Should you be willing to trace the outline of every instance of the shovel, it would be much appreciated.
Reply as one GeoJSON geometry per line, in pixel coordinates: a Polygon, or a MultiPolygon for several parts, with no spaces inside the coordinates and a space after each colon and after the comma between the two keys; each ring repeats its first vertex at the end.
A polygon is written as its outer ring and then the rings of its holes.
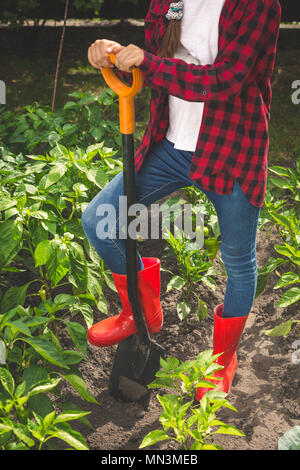
{"type": "MultiPolygon", "coordinates": [[[[137,268],[138,264],[136,240],[131,238],[128,233],[128,228],[134,216],[128,216],[128,209],[136,202],[134,156],[134,140],[135,122],[134,97],[141,89],[143,85],[143,77],[141,71],[135,66],[132,70],[133,78],[131,87],[123,84],[110,68],[102,68],[101,72],[107,84],[119,97],[119,113],[120,131],[122,135],[123,159],[124,191],[127,202],[127,226],[126,249],[127,283],[128,295],[136,327],[137,333],[119,343],[113,365],[109,383],[109,391],[115,398],[125,402],[139,402],[146,410],[152,393],[147,387],[153,380],[160,367],[160,358],[164,351],[162,347],[151,339],[138,297],[138,284],[137,268]]],[[[109,58],[111,62],[115,64],[115,55],[110,53],[109,58]]]]}

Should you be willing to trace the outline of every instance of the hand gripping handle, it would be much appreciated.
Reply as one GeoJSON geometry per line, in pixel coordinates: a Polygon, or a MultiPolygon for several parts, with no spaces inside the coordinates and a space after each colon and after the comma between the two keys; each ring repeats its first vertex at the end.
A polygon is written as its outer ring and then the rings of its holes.
{"type": "MultiPolygon", "coordinates": [[[[132,86],[130,87],[121,82],[119,78],[114,73],[111,68],[105,67],[100,70],[107,84],[119,97],[119,110],[120,132],[123,134],[134,134],[135,128],[134,96],[143,88],[143,76],[141,71],[136,67],[132,67],[133,81],[132,86]]],[[[115,54],[109,54],[109,59],[114,65],[115,61],[115,54]]]]}

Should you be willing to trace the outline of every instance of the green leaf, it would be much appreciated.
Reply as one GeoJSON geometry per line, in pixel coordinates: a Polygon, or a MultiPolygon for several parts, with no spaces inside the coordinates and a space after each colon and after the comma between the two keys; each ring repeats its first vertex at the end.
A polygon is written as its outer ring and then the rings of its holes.
{"type": "Polygon", "coordinates": [[[46,189],[60,180],[67,170],[66,166],[62,164],[56,164],[49,172],[46,177],[44,189],[46,189]]]}
{"type": "Polygon", "coordinates": [[[207,305],[203,300],[199,299],[198,298],[197,310],[196,308],[195,314],[198,318],[200,322],[201,321],[206,317],[208,313],[208,309],[207,305]]]}
{"type": "Polygon", "coordinates": [[[269,167],[269,171],[274,173],[279,176],[288,177],[289,177],[289,173],[288,169],[280,166],[274,165],[269,167]]]}
{"type": "Polygon", "coordinates": [[[33,439],[31,439],[29,430],[28,429],[25,425],[23,425],[20,423],[14,423],[13,430],[14,433],[18,438],[19,439],[30,447],[32,447],[35,443],[33,439]]]}
{"type": "Polygon", "coordinates": [[[37,246],[34,253],[35,266],[37,267],[43,265],[45,265],[50,258],[54,250],[53,244],[52,244],[50,240],[42,240],[37,246]]]}
{"type": "Polygon", "coordinates": [[[26,326],[28,327],[32,327],[39,326],[46,323],[50,322],[51,320],[48,318],[43,317],[39,316],[36,316],[25,320],[26,326]]]}
{"type": "Polygon", "coordinates": [[[61,378],[57,378],[53,379],[49,379],[43,380],[34,385],[28,390],[27,395],[29,396],[33,396],[38,394],[47,392],[55,388],[58,384],[60,382],[61,378]]]}
{"type": "Polygon", "coordinates": [[[168,388],[173,389],[175,390],[176,388],[174,384],[173,379],[169,377],[159,377],[150,383],[148,386],[149,389],[162,388],[168,388]]]}
{"type": "Polygon", "coordinates": [[[278,259],[272,258],[272,257],[268,259],[267,263],[263,268],[259,268],[258,271],[257,287],[255,295],[256,298],[263,292],[266,286],[271,273],[286,260],[278,259]]]}
{"type": "Polygon", "coordinates": [[[206,369],[204,373],[206,377],[210,376],[216,372],[223,369],[225,367],[217,363],[211,363],[206,369]]]}
{"type": "Polygon", "coordinates": [[[54,287],[58,284],[61,279],[67,274],[70,268],[70,263],[67,250],[64,246],[60,246],[55,243],[53,252],[52,253],[46,264],[46,269],[50,279],[54,287]]]}
{"type": "Polygon", "coordinates": [[[300,426],[295,426],[286,432],[283,436],[279,438],[278,443],[278,450],[300,450],[300,426]]]}
{"type": "Polygon", "coordinates": [[[79,311],[82,315],[88,329],[93,325],[94,321],[93,311],[91,307],[86,303],[82,303],[84,304],[75,304],[73,307],[74,311],[79,311]]]}
{"type": "Polygon", "coordinates": [[[44,381],[42,380],[47,380],[48,376],[48,374],[47,370],[43,367],[39,365],[31,365],[25,369],[23,373],[22,380],[26,382],[26,391],[29,391],[28,390],[39,382],[44,381]]]}
{"type": "Polygon", "coordinates": [[[0,223],[0,238],[1,242],[0,247],[0,265],[4,266],[9,264],[15,257],[18,253],[22,246],[23,228],[22,224],[16,220],[8,220],[0,223]]]}
{"type": "Polygon", "coordinates": [[[32,218],[36,218],[36,219],[45,221],[49,217],[47,212],[42,210],[36,210],[38,211],[34,211],[30,214],[32,218]]]}
{"type": "Polygon", "coordinates": [[[149,446],[150,446],[160,441],[162,441],[170,438],[166,432],[161,430],[155,430],[146,435],[141,444],[139,447],[139,448],[143,448],[149,446]]]}
{"type": "Polygon", "coordinates": [[[5,390],[8,392],[11,397],[13,397],[15,388],[15,385],[14,380],[11,374],[6,368],[0,367],[0,381],[5,390]]]}
{"type": "Polygon", "coordinates": [[[274,249],[280,254],[289,258],[292,258],[296,256],[294,248],[286,243],[283,245],[274,245],[274,249]]]}
{"type": "Polygon", "coordinates": [[[270,176],[270,181],[276,186],[282,189],[290,189],[290,187],[287,181],[283,179],[277,178],[270,176]]]}
{"type": "Polygon", "coordinates": [[[57,232],[56,223],[55,221],[47,220],[41,220],[41,224],[42,228],[47,232],[45,233],[49,232],[53,235],[55,236],[57,232]]]}
{"type": "Polygon", "coordinates": [[[284,293],[279,301],[276,305],[276,307],[280,307],[283,308],[294,303],[295,303],[300,300],[300,287],[298,287],[297,286],[289,289],[284,293]]]}
{"type": "Polygon", "coordinates": [[[245,434],[240,430],[234,426],[230,425],[221,425],[215,432],[214,430],[214,434],[227,434],[241,436],[245,436],[245,434]]]}
{"type": "Polygon", "coordinates": [[[216,444],[207,444],[201,445],[203,444],[199,443],[199,447],[196,446],[195,448],[194,446],[190,449],[193,450],[222,450],[224,449],[220,446],[216,444]]]}
{"type": "Polygon", "coordinates": [[[26,296],[27,291],[28,287],[33,281],[30,281],[30,282],[22,286],[18,287],[10,287],[5,293],[1,301],[0,306],[0,312],[2,313],[7,312],[15,308],[19,305],[23,306],[25,302],[26,296]]]}
{"type": "Polygon", "coordinates": [[[11,327],[13,329],[21,332],[25,335],[27,336],[31,336],[31,334],[30,330],[26,324],[21,320],[17,320],[13,321],[10,321],[6,322],[6,325],[11,327]]]}
{"type": "Polygon", "coordinates": [[[104,187],[108,182],[108,178],[104,171],[102,169],[98,168],[91,168],[93,169],[89,169],[86,173],[88,180],[92,182],[101,189],[105,188],[104,187]]]}
{"type": "MultiPolygon", "coordinates": [[[[60,407],[63,411],[69,413],[67,412],[73,411],[82,412],[82,410],[77,407],[74,403],[67,402],[65,403],[60,404],[60,407]]],[[[86,417],[85,416],[80,418],[78,420],[87,426],[91,429],[94,430],[94,427],[86,417]]]]}
{"type": "Polygon", "coordinates": [[[97,303],[97,307],[100,312],[106,314],[104,315],[108,315],[108,308],[105,299],[104,295],[102,294],[100,299],[99,299],[97,303]]]}
{"type": "Polygon", "coordinates": [[[191,307],[187,303],[183,301],[184,302],[179,302],[176,307],[177,313],[180,320],[182,321],[187,318],[191,310],[191,307]]]}
{"type": "Polygon", "coordinates": [[[69,365],[72,365],[77,364],[83,360],[84,358],[82,354],[80,352],[72,350],[64,350],[66,349],[62,350],[62,354],[65,362],[69,365]]]}
{"type": "Polygon", "coordinates": [[[102,293],[102,289],[99,281],[99,277],[96,277],[93,273],[91,269],[89,269],[88,272],[88,291],[92,294],[94,298],[101,297],[102,293]]]}
{"type": "Polygon", "coordinates": [[[167,362],[169,370],[175,370],[179,365],[179,360],[175,357],[168,357],[167,360],[167,362]]]}
{"type": "Polygon", "coordinates": [[[196,388],[200,387],[203,388],[213,388],[213,389],[217,387],[217,385],[212,383],[207,380],[202,380],[204,381],[200,381],[196,384],[196,388]]]}
{"type": "Polygon", "coordinates": [[[103,274],[103,278],[104,276],[105,281],[109,288],[115,292],[117,292],[117,290],[114,282],[112,276],[113,275],[109,272],[104,271],[103,274]]]}
{"type": "Polygon", "coordinates": [[[71,283],[72,283],[82,291],[86,293],[88,282],[88,271],[87,262],[82,248],[78,243],[72,242],[69,247],[69,251],[70,271],[68,277],[71,283]]]}
{"type": "Polygon", "coordinates": [[[79,419],[91,413],[92,412],[86,412],[78,410],[69,410],[62,413],[61,413],[55,417],[54,424],[55,424],[68,421],[73,420],[79,419]]]}
{"type": "Polygon", "coordinates": [[[65,362],[61,353],[54,345],[44,338],[41,337],[29,338],[23,339],[23,340],[32,346],[36,352],[49,362],[55,365],[68,369],[69,367],[65,362]]]}
{"type": "Polygon", "coordinates": [[[165,371],[170,372],[175,368],[178,366],[179,362],[177,358],[170,357],[166,358],[166,360],[161,357],[160,360],[160,365],[165,371]]]}
{"type": "Polygon", "coordinates": [[[273,337],[282,336],[286,336],[290,331],[293,324],[297,322],[297,320],[289,320],[271,329],[267,330],[262,330],[263,334],[273,337]]]}
{"type": "Polygon", "coordinates": [[[275,284],[274,289],[276,289],[284,287],[290,284],[297,283],[299,283],[300,281],[300,275],[293,272],[287,272],[283,274],[282,274],[276,285],[275,284]]]}
{"type": "Polygon", "coordinates": [[[73,373],[73,374],[62,375],[62,377],[70,383],[74,389],[78,392],[80,396],[90,403],[94,403],[99,404],[97,400],[94,397],[89,391],[85,382],[82,377],[78,375],[73,373]]]}
{"type": "Polygon", "coordinates": [[[81,324],[76,322],[69,321],[65,323],[67,324],[66,325],[69,333],[75,345],[78,349],[80,351],[85,355],[87,354],[87,337],[86,330],[81,324]]]}
{"type": "Polygon", "coordinates": [[[181,277],[177,275],[175,275],[169,282],[167,286],[167,292],[168,292],[172,289],[177,288],[175,289],[181,290],[184,286],[186,284],[186,280],[185,280],[181,277]]]}
{"type": "Polygon", "coordinates": [[[17,202],[17,200],[15,199],[5,198],[5,197],[1,199],[0,204],[0,211],[3,211],[15,206],[16,206],[17,202]]]}
{"type": "Polygon", "coordinates": [[[210,276],[205,275],[201,278],[201,282],[203,282],[206,286],[212,290],[215,290],[216,288],[216,284],[215,280],[210,277],[210,276]]]}
{"type": "Polygon", "coordinates": [[[41,394],[34,395],[30,397],[29,396],[28,405],[28,409],[32,412],[36,413],[38,415],[42,418],[43,418],[52,411],[53,411],[53,406],[51,401],[49,397],[44,393],[39,393],[41,394]]]}
{"type": "Polygon", "coordinates": [[[11,425],[5,424],[0,422],[0,435],[1,435],[11,430],[12,429],[11,425]]]}
{"type": "Polygon", "coordinates": [[[58,294],[54,299],[54,308],[53,312],[57,312],[57,311],[66,309],[74,305],[77,300],[76,297],[73,296],[69,294],[58,294]]]}
{"type": "Polygon", "coordinates": [[[55,410],[53,410],[47,414],[43,419],[43,427],[47,432],[47,430],[52,424],[55,418],[56,412],[55,414],[55,410]]]}
{"type": "MultiPolygon", "coordinates": [[[[77,450],[89,450],[87,445],[84,439],[79,432],[74,431],[71,427],[67,427],[69,428],[63,429],[56,428],[53,432],[51,429],[50,435],[51,435],[68,443],[69,445],[77,450]]],[[[68,423],[62,423],[66,425],[68,423]]]]}
{"type": "Polygon", "coordinates": [[[100,168],[98,168],[95,177],[95,181],[98,187],[102,189],[106,186],[109,181],[107,173],[104,170],[100,168]]]}

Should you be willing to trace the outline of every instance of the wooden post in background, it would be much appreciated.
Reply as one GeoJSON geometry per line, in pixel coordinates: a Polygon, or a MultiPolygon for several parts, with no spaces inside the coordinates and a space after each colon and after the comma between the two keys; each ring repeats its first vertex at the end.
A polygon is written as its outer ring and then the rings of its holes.
{"type": "Polygon", "coordinates": [[[57,85],[58,77],[62,52],[63,45],[65,33],[66,26],[66,22],[68,13],[69,4],[69,0],[66,0],[64,17],[64,21],[62,33],[60,43],[57,60],[56,72],[55,77],[54,86],[51,109],[53,113],[55,108],[55,104],[57,85]]]}

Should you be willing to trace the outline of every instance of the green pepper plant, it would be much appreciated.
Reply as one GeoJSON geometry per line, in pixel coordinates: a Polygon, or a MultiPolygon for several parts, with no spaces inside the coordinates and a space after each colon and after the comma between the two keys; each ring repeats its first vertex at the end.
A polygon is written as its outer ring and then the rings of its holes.
{"type": "MultiPolygon", "coordinates": [[[[281,240],[281,244],[278,243],[274,245],[274,250],[281,256],[273,257],[269,257],[265,265],[258,270],[258,278],[256,298],[263,292],[272,273],[275,273],[279,278],[272,289],[285,289],[280,299],[276,304],[276,307],[285,308],[291,305],[298,303],[300,299],[300,252],[299,248],[300,242],[300,186],[299,182],[300,178],[300,157],[297,158],[295,168],[286,168],[278,165],[268,168],[271,173],[265,199],[265,203],[261,213],[261,226],[265,226],[267,231],[270,226],[275,229],[281,240]]],[[[300,322],[295,319],[289,319],[268,330],[264,330],[263,333],[270,336],[284,336],[288,334],[293,326],[300,322]]]]}
{"type": "MultiPolygon", "coordinates": [[[[39,380],[34,378],[33,374],[28,374],[29,370],[25,370],[24,375],[24,379],[16,386],[15,381],[10,371],[6,368],[0,366],[0,449],[5,450],[42,450],[43,447],[49,450],[49,440],[54,438],[66,442],[70,448],[78,450],[88,450],[87,443],[81,434],[71,428],[67,421],[82,419],[91,413],[75,409],[69,409],[57,414],[50,404],[51,412],[39,415],[34,409],[34,401],[29,402],[32,398],[37,397],[42,401],[45,393],[51,391],[56,388],[61,379],[57,378],[39,380]]],[[[30,372],[36,372],[36,378],[41,371],[38,369],[30,372]]],[[[62,449],[57,444],[56,448],[62,449]]]]}
{"type": "Polygon", "coordinates": [[[222,450],[221,446],[215,443],[213,439],[218,434],[229,434],[239,436],[245,436],[242,431],[217,419],[216,414],[223,406],[237,412],[236,408],[226,399],[226,393],[216,390],[216,386],[209,382],[214,378],[214,373],[223,367],[214,362],[219,355],[214,355],[210,349],[199,354],[196,359],[180,363],[177,358],[169,357],[165,360],[161,358],[161,368],[156,374],[156,379],[149,385],[149,389],[161,389],[168,392],[163,395],[156,396],[163,410],[159,418],[162,429],[155,430],[146,435],[141,443],[140,448],[151,446],[163,441],[174,442],[176,449],[193,450],[222,450]],[[197,387],[209,387],[213,389],[205,393],[202,399],[197,403],[194,398],[197,387]]]}
{"type": "Polygon", "coordinates": [[[177,313],[180,320],[184,322],[186,328],[188,325],[188,317],[192,309],[191,304],[192,296],[196,297],[197,303],[195,314],[201,322],[207,314],[207,308],[206,303],[195,293],[195,284],[201,282],[214,291],[216,287],[216,282],[211,276],[220,273],[214,267],[212,261],[210,261],[206,250],[190,250],[188,245],[189,241],[183,232],[175,236],[170,232],[166,240],[171,250],[166,251],[169,256],[173,252],[176,257],[178,268],[178,274],[175,274],[168,270],[162,267],[163,270],[168,272],[173,275],[167,286],[167,292],[173,289],[180,290],[182,293],[180,302],[177,305],[177,313]]]}
{"type": "Polygon", "coordinates": [[[283,294],[276,306],[283,308],[300,301],[300,252],[299,248],[300,240],[300,221],[299,217],[300,213],[300,187],[299,183],[300,173],[300,158],[298,158],[296,165],[296,170],[277,166],[269,168],[276,174],[276,178],[272,177],[270,181],[273,185],[273,191],[269,190],[266,195],[265,202],[265,206],[262,215],[265,224],[269,222],[275,227],[282,241],[282,244],[275,244],[274,249],[281,256],[276,258],[270,256],[267,261],[266,265],[259,269],[258,281],[256,297],[263,291],[272,272],[279,273],[277,269],[281,267],[285,270],[280,275],[273,289],[280,289],[285,287],[289,287],[283,294]]]}

